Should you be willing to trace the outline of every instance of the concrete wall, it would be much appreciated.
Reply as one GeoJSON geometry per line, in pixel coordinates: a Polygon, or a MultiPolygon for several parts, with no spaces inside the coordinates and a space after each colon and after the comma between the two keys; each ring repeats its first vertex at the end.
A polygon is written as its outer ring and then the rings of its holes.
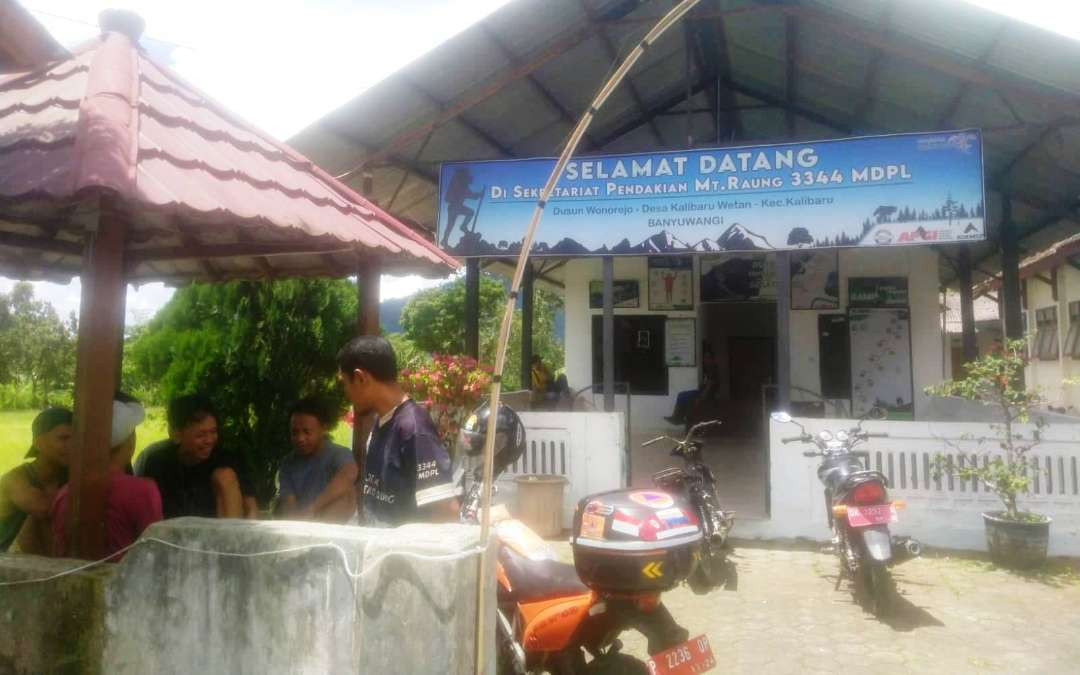
{"type": "MultiPolygon", "coordinates": [[[[948,478],[936,481],[927,463],[939,453],[955,455],[958,447],[970,453],[979,446],[973,439],[994,436],[988,424],[917,422],[874,422],[863,425],[868,431],[889,433],[889,438],[873,439],[862,447],[872,452],[872,465],[890,477],[890,496],[906,500],[907,506],[892,529],[894,534],[915,536],[929,545],[954,549],[985,550],[985,536],[980,512],[1002,509],[995,495],[948,478]]],[[[815,473],[820,460],[802,457],[799,443],[782,444],[779,439],[798,433],[793,425],[772,423],[770,428],[771,448],[770,478],[772,502],[771,519],[737,522],[733,536],[748,538],[805,538],[822,541],[829,539],[822,487],[815,473]]],[[[1075,477],[1080,469],[1080,425],[1053,425],[1043,431],[1044,442],[1031,453],[1043,470],[1032,493],[1021,499],[1021,508],[1052,516],[1050,555],[1080,555],[1080,488],[1075,477]]],[[[850,420],[800,419],[810,433],[849,428],[855,424],[850,420]]],[[[1031,427],[1020,427],[1019,432],[1030,436],[1031,427]]]]}
{"type": "MultiPolygon", "coordinates": [[[[131,551],[119,567],[107,595],[107,644],[105,662],[108,673],[369,673],[473,673],[478,555],[447,562],[392,555],[358,580],[347,576],[339,551],[321,549],[254,558],[227,557],[179,550],[152,543],[131,551]]],[[[275,550],[331,542],[341,548],[354,571],[370,566],[377,557],[388,552],[411,552],[437,556],[465,551],[478,545],[478,527],[459,525],[411,525],[389,530],[293,522],[244,522],[185,518],[157,523],[145,534],[191,548],[240,553],[275,550]]],[[[494,637],[494,604],[488,608],[488,637],[494,637]]],[[[494,597],[493,556],[485,576],[494,597]]]]}
{"type": "MultiPolygon", "coordinates": [[[[1064,354],[1063,350],[1069,326],[1068,303],[1080,300],[1080,271],[1068,265],[1063,265],[1057,269],[1057,302],[1053,297],[1053,290],[1047,283],[1035,278],[1027,278],[1028,335],[1033,339],[1036,331],[1035,312],[1046,307],[1057,307],[1059,339],[1059,358],[1054,360],[1041,360],[1033,359],[1026,370],[1027,384],[1038,388],[1051,405],[1070,408],[1075,412],[1080,411],[1080,385],[1066,384],[1066,380],[1080,378],[1080,362],[1064,354]]],[[[1050,277],[1048,272],[1039,276],[1050,277]]]]}
{"type": "MultiPolygon", "coordinates": [[[[104,642],[105,589],[113,571],[111,565],[67,576],[48,582],[0,588],[0,674],[70,673],[75,675],[103,673],[102,660],[104,642]]],[[[31,555],[0,554],[0,582],[33,579],[63,572],[80,565],[82,561],[48,559],[31,555]]]]}
{"type": "MultiPolygon", "coordinates": [[[[392,530],[291,522],[256,522],[184,518],[155,524],[144,535],[185,547],[186,551],[149,540],[129,552],[121,562],[34,585],[0,588],[0,674],[63,673],[154,674],[231,673],[265,675],[280,673],[474,673],[476,602],[479,573],[479,527],[459,525],[410,525],[392,530]],[[355,571],[371,568],[358,579],[346,573],[345,561],[355,571]],[[405,553],[439,557],[420,560],[405,553]]],[[[72,568],[82,561],[44,559],[33,556],[0,555],[0,580],[37,578],[72,568]]],[[[482,577],[491,591],[485,611],[489,673],[494,668],[494,555],[482,577]]]]}
{"type": "MultiPolygon", "coordinates": [[[[929,247],[911,246],[886,249],[841,249],[839,253],[841,305],[837,312],[845,312],[847,305],[847,279],[854,276],[903,276],[908,278],[911,309],[911,324],[916,420],[925,414],[929,400],[922,388],[946,380],[945,349],[940,315],[938,253],[929,247]]],[[[603,278],[600,259],[578,259],[569,261],[565,268],[566,346],[566,372],[571,386],[576,389],[592,384],[591,316],[603,311],[588,308],[588,283],[603,278]]],[[[791,310],[791,358],[793,386],[820,392],[817,323],[818,310],[791,310]]],[[[677,392],[698,387],[698,368],[669,368],[669,390],[667,396],[634,396],[631,405],[631,425],[635,432],[647,433],[668,428],[662,417],[671,413],[677,392]]],[[[643,257],[617,258],[615,262],[615,279],[638,279],[642,306],[637,309],[615,309],[616,314],[666,314],[673,317],[699,317],[698,309],[686,312],[648,312],[647,258],[643,257]]],[[[705,337],[705,323],[699,318],[697,334],[699,344],[705,337]]],[[[695,304],[700,309],[700,283],[695,281],[695,304]]],[[[795,390],[792,395],[795,400],[814,399],[795,390]]],[[[695,280],[700,278],[700,261],[695,257],[695,280]]],[[[622,397],[616,397],[619,410],[626,409],[622,397]]]]}

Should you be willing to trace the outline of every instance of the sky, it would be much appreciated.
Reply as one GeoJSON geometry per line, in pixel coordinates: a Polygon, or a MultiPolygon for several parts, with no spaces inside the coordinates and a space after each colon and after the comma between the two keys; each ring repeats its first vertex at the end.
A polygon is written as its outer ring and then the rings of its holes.
{"type": "MultiPolygon", "coordinates": [[[[147,22],[143,43],[149,52],[238,115],[283,141],[410,61],[505,4],[510,0],[120,0],[22,0],[23,5],[64,45],[76,45],[97,35],[97,14],[107,7],[124,6],[139,13],[147,22]]],[[[1080,40],[1080,3],[1068,0],[966,0],[971,3],[1080,40]]],[[[128,324],[146,321],[173,293],[159,284],[147,284],[138,289],[128,288],[128,324]]],[[[78,309],[79,288],[77,279],[68,285],[36,283],[37,294],[53,303],[63,315],[78,309]]],[[[411,277],[382,278],[382,299],[400,297],[440,282],[411,277]]],[[[14,282],[0,276],[0,292],[9,291],[14,282]]]]}
{"type": "MultiPolygon", "coordinates": [[[[283,141],[438,44],[494,11],[509,0],[184,0],[21,0],[23,5],[65,46],[74,46],[98,35],[97,15],[104,8],[123,6],[138,13],[147,23],[142,43],[150,54],[248,122],[283,141]]],[[[146,321],[171,297],[173,291],[157,282],[128,290],[127,319],[129,326],[146,321]]],[[[77,278],[71,284],[35,283],[36,295],[50,301],[63,316],[78,309],[80,290],[77,278]]],[[[402,297],[441,282],[420,277],[382,277],[381,299],[402,297]]],[[[0,276],[0,292],[8,292],[15,282],[0,276]]]]}

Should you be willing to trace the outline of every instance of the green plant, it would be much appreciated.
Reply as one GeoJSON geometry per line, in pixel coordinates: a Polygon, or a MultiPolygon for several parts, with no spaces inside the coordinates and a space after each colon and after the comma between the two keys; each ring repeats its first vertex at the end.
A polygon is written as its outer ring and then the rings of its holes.
{"type": "Polygon", "coordinates": [[[1041,431],[1046,422],[1040,417],[1032,418],[1031,412],[1043,399],[1037,392],[1020,386],[1027,359],[1026,352],[1027,346],[1025,340],[1010,340],[998,351],[986,354],[965,365],[965,376],[961,379],[948,381],[926,389],[927,393],[940,396],[954,396],[993,407],[999,413],[1001,422],[990,425],[997,435],[995,442],[1004,455],[990,455],[991,450],[982,450],[989,439],[979,439],[980,451],[960,452],[956,464],[939,454],[935,459],[935,473],[939,476],[945,472],[963,480],[977,480],[998,496],[1005,506],[1005,518],[1017,521],[1042,521],[1041,516],[1019,511],[1018,496],[1029,491],[1033,475],[1039,471],[1027,459],[1028,454],[1041,440],[1041,431]],[[1017,431],[1015,426],[1033,421],[1034,429],[1028,438],[1017,431]]]}
{"type": "Polygon", "coordinates": [[[403,370],[399,379],[404,390],[416,401],[427,407],[436,425],[444,445],[448,448],[453,448],[456,437],[466,418],[482,401],[491,382],[491,368],[478,365],[476,360],[466,356],[434,355],[430,364],[403,370]]]}

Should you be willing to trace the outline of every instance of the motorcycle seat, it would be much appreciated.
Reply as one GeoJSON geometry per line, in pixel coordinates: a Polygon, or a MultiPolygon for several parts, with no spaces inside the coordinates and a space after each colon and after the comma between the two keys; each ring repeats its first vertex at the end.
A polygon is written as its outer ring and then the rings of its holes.
{"type": "Polygon", "coordinates": [[[585,594],[589,592],[589,588],[582,583],[573,565],[549,559],[532,560],[507,547],[502,547],[499,558],[510,587],[509,592],[500,598],[515,602],[538,601],[585,594]]]}

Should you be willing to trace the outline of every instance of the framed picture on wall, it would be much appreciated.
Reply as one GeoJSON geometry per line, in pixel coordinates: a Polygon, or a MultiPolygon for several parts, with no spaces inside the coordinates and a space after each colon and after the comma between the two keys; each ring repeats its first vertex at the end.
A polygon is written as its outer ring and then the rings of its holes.
{"type": "Polygon", "coordinates": [[[908,295],[908,279],[904,277],[851,277],[848,281],[849,288],[848,295],[848,307],[907,307],[909,302],[908,295]]]}
{"type": "Polygon", "coordinates": [[[665,256],[649,256],[648,261],[649,309],[654,311],[689,310],[694,309],[693,268],[693,260],[689,257],[665,256]]]}
{"type": "Polygon", "coordinates": [[[737,252],[702,258],[701,266],[701,302],[726,302],[775,301],[776,294],[775,256],[760,252],[737,252]]]}
{"type": "Polygon", "coordinates": [[[696,365],[696,319],[690,318],[668,318],[665,323],[665,366],[685,367],[696,365]]]}
{"type": "Polygon", "coordinates": [[[795,310],[835,310],[839,308],[839,274],[838,251],[834,250],[792,251],[790,256],[791,276],[791,308],[795,310]]]}
{"type": "MultiPolygon", "coordinates": [[[[638,308],[640,303],[639,280],[613,280],[613,307],[618,308],[638,308]]],[[[589,309],[603,309],[603,280],[594,280],[589,282],[589,309]]]]}

